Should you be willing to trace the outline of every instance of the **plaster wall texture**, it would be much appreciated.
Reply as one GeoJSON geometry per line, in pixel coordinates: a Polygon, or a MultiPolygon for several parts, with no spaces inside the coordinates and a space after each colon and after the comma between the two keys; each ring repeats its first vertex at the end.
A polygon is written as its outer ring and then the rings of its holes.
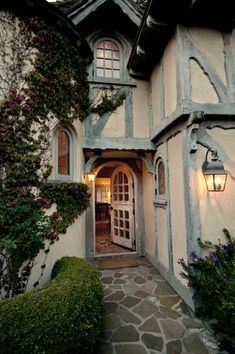
{"type": "Polygon", "coordinates": [[[194,27],[189,29],[189,34],[194,44],[203,54],[210,61],[212,66],[215,68],[222,81],[226,85],[225,63],[224,46],[223,38],[221,32],[212,29],[206,28],[200,28],[194,27]]]}
{"type": "Polygon", "coordinates": [[[151,89],[151,98],[152,114],[153,128],[156,128],[160,123],[161,116],[160,115],[161,110],[160,108],[162,103],[161,102],[161,86],[163,85],[162,81],[161,70],[161,65],[157,65],[154,69],[153,73],[152,73],[150,81],[151,89]]]}
{"type": "MultiPolygon", "coordinates": [[[[56,260],[64,256],[74,256],[84,258],[86,254],[85,243],[85,212],[80,216],[79,216],[71,226],[69,226],[66,233],[59,236],[59,241],[57,241],[50,247],[50,251],[47,256],[46,262],[46,266],[43,272],[43,275],[40,279],[40,286],[50,280],[50,274],[56,260]]],[[[83,173],[83,164],[84,164],[82,148],[82,127],[83,123],[77,118],[70,127],[70,129],[73,135],[73,157],[74,173],[73,182],[81,182],[83,173]]],[[[41,266],[45,258],[45,254],[42,250],[35,259],[34,266],[29,281],[28,290],[32,289],[33,285],[38,279],[42,271],[41,266]]],[[[54,139],[52,143],[52,165],[54,165],[55,153],[54,145],[55,143],[54,139]]],[[[58,126],[54,119],[52,130],[52,135],[58,126]]],[[[48,213],[49,214],[55,211],[55,207],[53,206],[48,213]]],[[[51,177],[53,180],[55,177],[55,171],[53,171],[51,177]]]]}
{"type": "Polygon", "coordinates": [[[84,157],[82,148],[83,144],[83,125],[85,124],[78,119],[76,120],[75,120],[73,124],[75,129],[74,134],[74,140],[75,144],[74,153],[74,181],[76,182],[80,182],[82,181],[84,162],[84,157]]]}
{"type": "Polygon", "coordinates": [[[192,101],[199,103],[212,103],[216,104],[219,103],[219,99],[216,92],[214,88],[209,80],[208,76],[204,73],[202,69],[196,61],[191,59],[190,62],[191,85],[191,97],[192,101]]]}
{"type": "Polygon", "coordinates": [[[234,178],[235,172],[235,158],[234,154],[235,148],[235,141],[234,139],[235,129],[226,130],[220,128],[216,128],[207,131],[209,134],[217,144],[221,147],[221,151],[218,151],[219,157],[223,163],[225,169],[233,176],[231,177],[228,173],[226,187],[224,192],[208,192],[206,186],[203,176],[201,172],[201,167],[204,160],[205,159],[206,149],[202,147],[199,148],[197,154],[197,184],[199,201],[201,236],[202,240],[208,240],[214,242],[218,242],[219,237],[223,242],[223,236],[222,229],[227,228],[233,237],[235,233],[234,202],[235,198],[235,182],[234,178]]]}
{"type": "MultiPolygon", "coordinates": [[[[169,244],[168,215],[168,211],[169,205],[161,206],[155,204],[156,236],[156,246],[157,252],[158,262],[166,268],[169,269],[169,255],[168,248],[169,244]]],[[[168,201],[168,192],[167,188],[168,184],[168,179],[167,156],[167,143],[163,143],[157,148],[156,159],[161,158],[164,164],[165,168],[165,175],[166,195],[159,197],[159,199],[155,197],[155,201],[158,202],[164,201],[168,201]]]]}
{"type": "Polygon", "coordinates": [[[234,61],[233,59],[234,70],[235,72],[235,29],[233,29],[231,36],[231,45],[234,61]]]}
{"type": "Polygon", "coordinates": [[[177,52],[176,39],[172,38],[169,42],[165,50],[163,58],[164,82],[165,109],[165,116],[168,117],[176,110],[177,104],[177,59],[176,61],[177,56],[177,52]]]}
{"type": "Polygon", "coordinates": [[[102,132],[102,137],[125,137],[125,105],[124,103],[116,109],[110,116],[102,132]]]}
{"type": "Polygon", "coordinates": [[[143,207],[145,223],[145,248],[150,255],[155,256],[155,245],[154,228],[155,220],[154,216],[153,199],[153,175],[149,173],[148,172],[146,168],[145,164],[143,164],[143,207]]]}
{"type": "Polygon", "coordinates": [[[148,138],[149,136],[149,83],[144,81],[138,81],[138,85],[137,88],[133,89],[133,137],[136,138],[148,138]]]}
{"type": "Polygon", "coordinates": [[[187,258],[186,234],[185,213],[184,186],[183,166],[182,155],[183,146],[181,137],[182,133],[178,133],[177,135],[168,140],[169,178],[169,197],[171,201],[171,228],[172,236],[173,258],[173,267],[175,276],[182,282],[182,278],[180,277],[179,273],[182,269],[178,263],[179,258],[187,258]]]}
{"type": "Polygon", "coordinates": [[[168,246],[168,239],[167,218],[167,212],[166,208],[156,207],[156,223],[157,243],[157,249],[158,259],[159,263],[165,267],[167,269],[169,269],[169,265],[168,246]]]}
{"type": "MultiPolygon", "coordinates": [[[[49,281],[52,269],[56,261],[64,256],[74,256],[84,258],[86,254],[85,251],[85,212],[67,229],[67,234],[60,235],[59,241],[57,241],[50,247],[50,251],[47,256],[46,263],[46,267],[44,268],[43,275],[40,279],[40,285],[41,285],[49,281]]],[[[43,264],[45,257],[44,251],[41,251],[36,258],[34,264],[28,285],[27,290],[31,290],[33,288],[33,284],[38,280],[42,271],[41,266],[43,264]]]]}

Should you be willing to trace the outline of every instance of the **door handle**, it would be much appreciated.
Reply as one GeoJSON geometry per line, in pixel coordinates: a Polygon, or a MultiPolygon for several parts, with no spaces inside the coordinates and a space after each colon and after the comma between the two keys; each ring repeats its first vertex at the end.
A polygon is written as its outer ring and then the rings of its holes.
{"type": "Polygon", "coordinates": [[[110,207],[110,210],[113,210],[113,207],[110,207]]]}

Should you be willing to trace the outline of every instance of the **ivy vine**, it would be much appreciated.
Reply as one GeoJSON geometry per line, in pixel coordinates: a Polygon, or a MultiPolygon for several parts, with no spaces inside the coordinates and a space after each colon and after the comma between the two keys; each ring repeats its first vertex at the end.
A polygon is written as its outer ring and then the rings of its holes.
{"type": "MultiPolygon", "coordinates": [[[[85,64],[79,56],[77,51],[65,37],[54,28],[49,26],[37,18],[31,18],[24,21],[16,18],[13,14],[3,10],[0,14],[0,55],[1,59],[0,70],[0,208],[0,296],[5,297],[10,297],[25,291],[35,258],[39,251],[45,248],[45,240],[54,241],[88,206],[89,198],[87,187],[81,184],[48,184],[47,180],[51,172],[50,159],[50,125],[56,120],[63,124],[67,124],[78,118],[82,120],[86,117],[89,105],[88,94],[88,85],[85,64]],[[45,212],[45,207],[50,207],[55,202],[58,209],[49,217],[45,212]]],[[[49,251],[47,247],[45,254],[49,251]]]]}
{"type": "Polygon", "coordinates": [[[92,108],[92,112],[95,113],[97,113],[100,117],[106,113],[115,111],[118,107],[122,105],[126,97],[126,93],[125,92],[121,92],[121,93],[113,97],[108,97],[108,95],[106,91],[102,94],[100,102],[96,106],[92,108]]]}

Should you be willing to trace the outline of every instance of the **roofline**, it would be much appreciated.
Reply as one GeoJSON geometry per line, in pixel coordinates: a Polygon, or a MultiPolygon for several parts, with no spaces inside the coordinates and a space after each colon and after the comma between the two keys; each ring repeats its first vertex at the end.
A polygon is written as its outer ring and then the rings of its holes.
{"type": "MultiPolygon", "coordinates": [[[[84,0],[86,1],[82,1],[79,3],[74,3],[71,8],[64,12],[66,13],[66,14],[73,22],[76,25],[92,12],[105,3],[108,0],[97,0],[94,5],[94,0],[84,0]],[[93,7],[90,10],[89,7],[93,7]]],[[[128,11],[132,11],[133,12],[133,16],[128,16],[131,20],[136,26],[140,25],[143,12],[141,8],[124,0],[122,0],[123,6],[120,6],[121,10],[127,15],[128,15],[128,11]]],[[[111,0],[117,5],[118,5],[119,0],[111,0]]],[[[60,8],[60,4],[58,1],[56,4],[60,8]]],[[[61,6],[63,6],[62,2],[61,6]]]]}
{"type": "Polygon", "coordinates": [[[145,77],[143,76],[145,75],[132,72],[131,67],[134,56],[136,55],[138,43],[142,33],[144,25],[145,25],[147,17],[149,13],[153,0],[149,0],[145,9],[144,15],[143,15],[141,23],[138,29],[133,47],[127,64],[127,68],[131,75],[132,76],[138,78],[138,77],[143,78],[145,77]]]}
{"type": "Polygon", "coordinates": [[[19,0],[1,0],[0,9],[7,9],[13,11],[17,15],[23,17],[30,15],[37,16],[40,18],[45,19],[53,26],[64,33],[69,39],[73,43],[80,54],[86,61],[88,63],[92,62],[93,58],[93,54],[87,42],[78,32],[75,26],[70,19],[65,16],[53,3],[50,3],[45,0],[20,0],[20,7],[19,4],[19,0]]]}
{"type": "Polygon", "coordinates": [[[173,0],[149,0],[130,55],[127,66],[131,76],[141,79],[149,79],[155,64],[160,60],[164,52],[166,46],[170,39],[173,35],[178,24],[188,27],[193,26],[206,27],[215,29],[224,32],[231,32],[235,25],[235,2],[230,0],[224,0],[222,4],[216,2],[212,12],[211,6],[214,0],[173,0]]]}

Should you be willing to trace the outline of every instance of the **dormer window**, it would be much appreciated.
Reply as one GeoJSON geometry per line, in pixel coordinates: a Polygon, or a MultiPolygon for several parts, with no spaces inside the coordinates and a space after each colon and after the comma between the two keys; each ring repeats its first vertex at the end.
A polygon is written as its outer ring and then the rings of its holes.
{"type": "Polygon", "coordinates": [[[96,49],[96,76],[98,77],[110,79],[120,79],[120,52],[119,48],[116,43],[110,40],[103,40],[99,42],[98,43],[96,49]]]}

